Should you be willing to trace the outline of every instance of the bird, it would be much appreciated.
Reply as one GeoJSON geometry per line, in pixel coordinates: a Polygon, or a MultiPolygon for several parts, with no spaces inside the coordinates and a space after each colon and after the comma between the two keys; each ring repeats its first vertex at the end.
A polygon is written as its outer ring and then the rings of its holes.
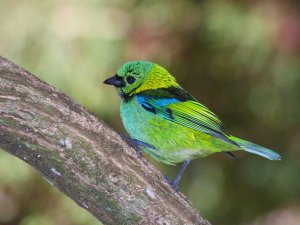
{"type": "Polygon", "coordinates": [[[233,152],[240,150],[255,154],[266,158],[270,160],[281,160],[281,156],[277,153],[269,149],[225,133],[223,124],[217,115],[212,112],[209,108],[199,102],[190,94],[179,85],[174,76],[161,66],[155,63],[147,61],[129,61],[121,66],[117,71],[117,73],[102,83],[115,86],[118,93],[121,98],[120,111],[120,115],[124,126],[130,137],[122,136],[125,141],[134,147],[139,155],[142,155],[142,151],[160,162],[170,165],[182,163],[181,169],[174,179],[166,178],[170,185],[177,191],[179,190],[179,182],[186,167],[189,163],[193,159],[206,157],[215,153],[224,152],[234,157],[233,152]]]}

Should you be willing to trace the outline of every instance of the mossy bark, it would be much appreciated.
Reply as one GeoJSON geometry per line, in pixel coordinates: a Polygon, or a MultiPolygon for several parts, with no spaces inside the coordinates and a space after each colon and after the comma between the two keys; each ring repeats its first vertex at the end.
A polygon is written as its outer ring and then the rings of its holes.
{"type": "Polygon", "coordinates": [[[18,157],[34,167],[48,180],[60,190],[74,200],[79,206],[83,207],[105,224],[202,224],[208,225],[208,221],[201,217],[182,194],[174,192],[170,186],[164,182],[162,174],[144,158],[138,158],[137,154],[121,140],[118,134],[88,111],[74,102],[71,98],[40,80],[33,75],[9,61],[0,56],[0,148],[18,157]]]}

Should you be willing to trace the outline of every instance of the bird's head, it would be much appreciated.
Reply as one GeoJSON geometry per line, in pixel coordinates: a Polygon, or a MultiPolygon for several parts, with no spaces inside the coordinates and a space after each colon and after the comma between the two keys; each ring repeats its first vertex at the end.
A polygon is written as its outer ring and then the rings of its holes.
{"type": "Polygon", "coordinates": [[[119,94],[122,98],[125,98],[146,90],[153,90],[161,88],[176,87],[180,86],[176,82],[175,78],[166,70],[162,67],[158,65],[151,62],[145,61],[130,61],[121,66],[117,72],[117,74],[105,80],[104,83],[109,85],[113,85],[116,87],[119,94]]]}

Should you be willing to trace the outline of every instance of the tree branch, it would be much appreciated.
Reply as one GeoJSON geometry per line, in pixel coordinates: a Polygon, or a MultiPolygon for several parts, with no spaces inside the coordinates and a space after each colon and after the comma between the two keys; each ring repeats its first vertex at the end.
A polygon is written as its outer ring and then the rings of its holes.
{"type": "Polygon", "coordinates": [[[164,181],[160,172],[144,158],[138,158],[136,153],[122,141],[118,134],[97,118],[64,94],[40,80],[31,74],[4,58],[0,57],[0,147],[35,167],[41,174],[63,192],[75,201],[79,206],[83,207],[105,224],[194,224],[209,225],[208,221],[202,218],[181,193],[174,192],[170,186],[164,181]]]}

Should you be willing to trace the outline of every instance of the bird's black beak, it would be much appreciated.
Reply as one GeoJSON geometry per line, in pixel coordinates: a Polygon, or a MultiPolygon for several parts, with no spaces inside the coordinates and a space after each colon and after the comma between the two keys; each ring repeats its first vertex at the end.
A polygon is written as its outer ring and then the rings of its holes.
{"type": "Polygon", "coordinates": [[[113,85],[116,87],[124,87],[126,84],[123,79],[123,78],[117,75],[114,76],[107,79],[103,82],[104,84],[113,85]]]}

